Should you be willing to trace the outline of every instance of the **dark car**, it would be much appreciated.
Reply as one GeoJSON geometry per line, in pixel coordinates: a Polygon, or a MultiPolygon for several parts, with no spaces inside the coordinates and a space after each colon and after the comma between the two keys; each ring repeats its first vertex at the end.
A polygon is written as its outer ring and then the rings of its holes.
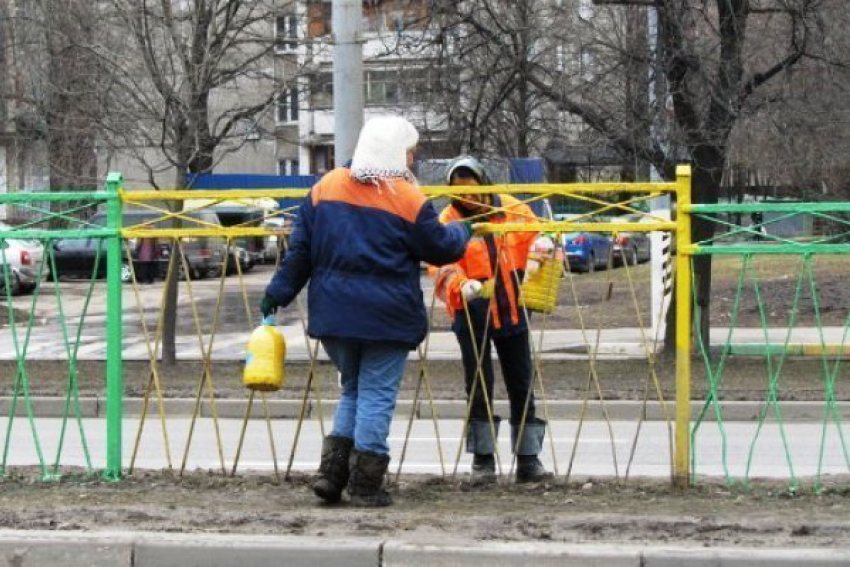
{"type": "MultiPolygon", "coordinates": [[[[609,235],[605,233],[586,231],[580,231],[563,234],[562,240],[566,263],[568,263],[568,269],[575,271],[593,272],[598,268],[607,268],[611,259],[613,244],[609,235]]],[[[579,215],[570,215],[560,214],[555,216],[556,220],[566,221],[579,215]]]]}
{"type": "MultiPolygon", "coordinates": [[[[105,241],[95,238],[87,239],[63,239],[55,242],[56,277],[91,278],[93,272],[99,246],[100,256],[96,278],[104,278],[106,274],[106,250],[105,241]]],[[[183,249],[194,279],[219,276],[224,266],[226,245],[224,238],[214,237],[185,237],[183,241],[183,249]]],[[[160,221],[150,225],[161,216],[152,211],[136,210],[125,210],[123,217],[123,228],[138,226],[154,228],[169,228],[171,221],[160,221]]],[[[170,242],[160,242],[157,274],[160,278],[165,276],[170,249],[170,242]]],[[[213,212],[198,211],[186,214],[207,226],[211,224],[219,225],[218,218],[213,212]]],[[[130,267],[126,260],[126,249],[122,246],[122,281],[130,281],[131,277],[130,267]]],[[[91,222],[97,226],[105,226],[105,214],[99,213],[92,218],[91,222]]],[[[138,256],[135,243],[131,240],[128,245],[131,251],[131,256],[135,261],[138,256]]]]}

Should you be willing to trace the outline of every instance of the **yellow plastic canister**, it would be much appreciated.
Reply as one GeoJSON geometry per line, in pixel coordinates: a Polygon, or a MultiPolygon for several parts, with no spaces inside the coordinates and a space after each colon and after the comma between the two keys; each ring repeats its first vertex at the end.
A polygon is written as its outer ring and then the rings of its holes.
{"type": "Polygon", "coordinates": [[[546,313],[554,312],[557,302],[558,294],[562,272],[562,254],[560,250],[549,256],[539,258],[540,266],[538,270],[526,278],[521,287],[520,304],[531,311],[546,313]]]}
{"type": "Polygon", "coordinates": [[[286,346],[283,336],[272,323],[274,321],[264,320],[263,324],[257,327],[250,336],[247,347],[246,363],[243,375],[243,383],[247,388],[259,391],[276,391],[282,386],[285,378],[284,365],[286,346]]]}

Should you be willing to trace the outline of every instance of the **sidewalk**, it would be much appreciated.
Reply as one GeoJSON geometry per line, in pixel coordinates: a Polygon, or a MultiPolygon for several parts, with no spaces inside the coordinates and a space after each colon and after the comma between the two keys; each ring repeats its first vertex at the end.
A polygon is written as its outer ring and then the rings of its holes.
{"type": "Polygon", "coordinates": [[[475,541],[466,540],[414,541],[398,538],[384,540],[372,538],[330,538],[233,534],[179,534],[144,532],[88,532],[0,531],[0,554],[5,560],[3,564],[18,567],[40,567],[58,565],[65,567],[221,567],[229,566],[273,567],[312,567],[324,565],[339,567],[402,567],[411,566],[504,567],[528,564],[537,567],[780,567],[784,566],[843,567],[850,564],[850,549],[691,547],[628,545],[571,544],[475,541]]]}
{"type": "MultiPolygon", "coordinates": [[[[588,328],[583,331],[579,329],[550,329],[532,332],[535,348],[542,344],[541,359],[549,360],[586,359],[590,350],[595,351],[598,358],[611,360],[645,358],[650,351],[658,352],[663,340],[663,332],[659,333],[657,342],[649,329],[631,328],[603,329],[588,328]]],[[[819,355],[822,342],[826,344],[827,355],[850,352],[850,343],[841,349],[841,344],[849,342],[842,327],[824,327],[822,337],[816,328],[795,328],[789,337],[786,329],[735,328],[731,334],[728,328],[717,327],[712,329],[712,349],[717,351],[728,341],[732,346],[732,354],[749,355],[763,355],[765,341],[770,342],[772,352],[780,352],[787,344],[790,355],[819,355]]],[[[67,359],[64,343],[57,339],[55,328],[35,327],[27,351],[27,360],[67,359]]],[[[213,348],[212,360],[243,360],[248,333],[244,332],[216,333],[213,348]]],[[[460,360],[460,354],[455,335],[450,332],[434,332],[429,335],[427,357],[432,360],[460,360]]],[[[287,361],[309,361],[308,346],[301,323],[279,326],[287,341],[287,361]]],[[[98,333],[82,336],[78,354],[78,360],[106,360],[106,344],[104,334],[98,333]]],[[[124,360],[148,360],[148,352],[144,339],[136,334],[124,337],[124,360]]],[[[198,360],[202,358],[197,336],[182,335],[177,338],[177,347],[182,360],[198,360]]],[[[1,329],[0,337],[0,360],[15,360],[15,350],[9,329],[1,329]]],[[[419,354],[415,350],[410,355],[412,360],[419,359],[419,354]]],[[[319,359],[327,359],[323,349],[319,349],[319,359]]]]}

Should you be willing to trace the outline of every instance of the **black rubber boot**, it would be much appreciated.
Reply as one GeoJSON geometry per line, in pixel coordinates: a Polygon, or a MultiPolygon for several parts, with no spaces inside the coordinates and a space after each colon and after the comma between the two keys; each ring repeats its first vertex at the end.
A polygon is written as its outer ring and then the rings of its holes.
{"type": "Polygon", "coordinates": [[[483,455],[475,454],[473,460],[471,471],[470,483],[475,486],[480,486],[494,484],[497,482],[495,458],[493,454],[483,455]]]}
{"type": "Polygon", "coordinates": [[[470,480],[470,484],[477,486],[492,484],[497,481],[495,459],[494,455],[496,443],[493,433],[498,436],[500,418],[495,415],[492,427],[488,420],[470,420],[467,434],[466,445],[467,452],[474,454],[470,480]]]}
{"type": "Polygon", "coordinates": [[[390,495],[383,487],[383,482],[390,460],[389,456],[364,451],[352,450],[349,463],[350,471],[348,490],[350,497],[350,503],[355,506],[368,507],[384,507],[392,504],[392,499],[390,495]]]}
{"type": "Polygon", "coordinates": [[[545,433],[546,421],[538,419],[527,421],[524,426],[512,425],[512,445],[517,455],[516,483],[528,483],[539,482],[553,478],[551,473],[547,472],[537,456],[541,453],[545,433]],[[516,442],[521,433],[520,443],[516,442]]]}
{"type": "Polygon", "coordinates": [[[548,472],[536,455],[526,456],[518,455],[516,474],[516,482],[520,484],[525,483],[530,483],[541,482],[553,478],[553,474],[548,472]]]}
{"type": "Polygon", "coordinates": [[[353,440],[347,437],[327,436],[323,439],[321,460],[319,468],[319,477],[312,485],[315,494],[328,503],[338,503],[341,499],[342,492],[349,480],[349,460],[353,445],[353,440]]]}

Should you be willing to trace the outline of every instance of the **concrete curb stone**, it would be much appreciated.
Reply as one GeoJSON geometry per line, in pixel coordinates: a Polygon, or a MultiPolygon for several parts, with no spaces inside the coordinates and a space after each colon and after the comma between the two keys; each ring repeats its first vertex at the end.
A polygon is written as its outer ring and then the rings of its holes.
{"type": "Polygon", "coordinates": [[[0,530],[0,567],[45,567],[49,566],[76,567],[132,567],[133,563],[134,536],[130,534],[111,534],[107,536],[96,533],[41,531],[0,530]]]}
{"type": "Polygon", "coordinates": [[[352,539],[282,536],[270,536],[191,534],[178,535],[143,534],[136,537],[133,567],[226,567],[235,566],[266,567],[313,567],[323,565],[332,565],[336,567],[374,567],[378,564],[382,542],[376,539],[352,539]]]}
{"type": "Polygon", "coordinates": [[[607,545],[574,545],[526,542],[470,542],[446,544],[426,544],[392,540],[384,543],[382,567],[411,567],[436,566],[469,567],[514,567],[518,565],[532,565],[536,567],[642,567],[640,549],[627,550],[623,546],[607,545]]]}
{"type": "MultiPolygon", "coordinates": [[[[41,396],[30,396],[30,399],[34,415],[39,417],[52,416],[60,417],[64,414],[65,402],[65,397],[41,396]]],[[[81,417],[92,418],[98,416],[98,398],[80,398],[80,407],[81,417]]],[[[13,397],[0,397],[0,415],[5,416],[10,415],[13,397]]],[[[18,396],[16,404],[15,413],[16,417],[25,417],[27,414],[25,401],[23,396],[18,396]]],[[[69,415],[75,415],[73,404],[69,409],[69,415]]]]}
{"type": "Polygon", "coordinates": [[[767,549],[738,548],[695,548],[691,549],[648,549],[644,551],[642,567],[801,567],[845,567],[850,564],[850,550],[842,549],[780,548],[767,549]]]}
{"type": "Polygon", "coordinates": [[[846,549],[631,546],[612,544],[569,544],[542,542],[500,542],[468,541],[456,538],[437,542],[396,539],[282,536],[239,534],[179,534],[148,532],[76,532],[0,530],[0,567],[172,567],[278,566],[297,567],[332,565],[339,567],[404,567],[408,566],[503,567],[526,564],[542,567],[787,567],[803,565],[810,567],[842,567],[850,564],[850,550],[846,549]]]}

